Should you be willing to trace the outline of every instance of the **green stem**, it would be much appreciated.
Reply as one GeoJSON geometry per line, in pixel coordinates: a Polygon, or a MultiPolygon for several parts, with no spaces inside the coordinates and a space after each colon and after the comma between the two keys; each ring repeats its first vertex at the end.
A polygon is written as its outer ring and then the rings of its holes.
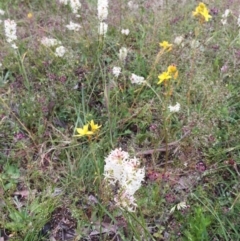
{"type": "Polygon", "coordinates": [[[231,208],[232,210],[235,205],[237,201],[240,197],[240,192],[235,199],[231,207],[230,206],[230,210],[231,208]]]}
{"type": "MultiPolygon", "coordinates": [[[[96,160],[96,156],[95,155],[96,151],[92,150],[92,143],[90,143],[91,145],[90,144],[91,151],[93,155],[94,162],[97,174],[97,178],[99,179],[99,187],[102,187],[101,175],[99,166],[98,165],[99,162],[96,160]]],[[[98,189],[100,192],[101,189],[102,188],[98,189]]]]}
{"type": "Polygon", "coordinates": [[[165,120],[164,123],[165,140],[166,147],[165,162],[164,171],[165,173],[167,169],[167,165],[169,156],[168,139],[168,129],[167,120],[165,120]]]}
{"type": "Polygon", "coordinates": [[[24,84],[28,91],[30,91],[30,84],[25,68],[23,62],[24,58],[27,53],[27,52],[24,54],[22,58],[21,57],[19,51],[17,50],[18,59],[19,59],[18,63],[19,63],[20,72],[23,74],[25,82],[24,80],[24,84]]]}
{"type": "Polygon", "coordinates": [[[81,95],[82,99],[81,97],[82,105],[84,119],[84,123],[86,123],[86,118],[85,105],[84,90],[84,86],[85,88],[84,84],[82,84],[81,89],[82,97],[81,95]]]}
{"type": "Polygon", "coordinates": [[[162,104],[162,101],[160,97],[157,92],[153,89],[149,83],[146,83],[147,86],[154,92],[161,104],[162,104]]]}
{"type": "Polygon", "coordinates": [[[169,81],[169,85],[167,85],[167,89],[165,101],[165,105],[164,112],[165,110],[164,117],[165,117],[164,122],[164,129],[165,141],[166,147],[165,162],[164,171],[165,173],[167,169],[167,165],[169,157],[169,150],[168,141],[169,143],[168,136],[168,132],[169,120],[170,116],[168,116],[168,112],[167,107],[169,103],[169,96],[170,96],[169,94],[171,90],[171,84],[170,84],[171,82],[169,81]]]}
{"type": "Polygon", "coordinates": [[[153,237],[149,231],[145,226],[146,225],[144,225],[140,222],[139,218],[136,217],[133,213],[129,212],[128,211],[129,216],[130,216],[139,224],[140,224],[143,229],[149,236],[150,238],[151,236],[151,240],[155,241],[154,237],[153,237]]]}

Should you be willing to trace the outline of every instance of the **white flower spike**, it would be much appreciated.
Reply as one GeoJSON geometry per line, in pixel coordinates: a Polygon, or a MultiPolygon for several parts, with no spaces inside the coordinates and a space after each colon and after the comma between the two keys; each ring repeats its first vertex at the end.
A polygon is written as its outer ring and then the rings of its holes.
{"type": "Polygon", "coordinates": [[[55,56],[59,57],[63,57],[66,52],[66,48],[64,46],[60,46],[56,48],[55,52],[55,56]]]}
{"type": "Polygon", "coordinates": [[[122,29],[121,32],[123,35],[129,35],[130,30],[128,29],[122,29]]]}
{"type": "Polygon", "coordinates": [[[136,84],[139,85],[146,83],[146,82],[144,78],[145,77],[138,76],[134,74],[132,74],[130,78],[132,84],[136,84]]]}
{"type": "Polygon", "coordinates": [[[73,22],[71,20],[70,23],[67,25],[65,26],[70,30],[75,31],[79,31],[81,27],[81,25],[73,22]]]}
{"type": "Polygon", "coordinates": [[[121,71],[121,67],[113,67],[112,72],[115,77],[118,77],[120,75],[121,71]]]}
{"type": "Polygon", "coordinates": [[[52,38],[44,37],[41,39],[41,44],[45,46],[46,47],[52,47],[57,45],[62,43],[56,39],[52,38]]]}
{"type": "Polygon", "coordinates": [[[108,0],[98,0],[98,18],[100,22],[101,20],[101,22],[107,19],[108,13],[108,0]]]}
{"type": "Polygon", "coordinates": [[[124,62],[127,56],[128,52],[127,48],[123,47],[121,47],[121,49],[119,51],[119,56],[118,54],[120,61],[124,62]]]}
{"type": "Polygon", "coordinates": [[[134,194],[141,186],[142,181],[144,180],[145,174],[145,168],[139,168],[140,163],[138,159],[134,157],[135,158],[130,158],[128,152],[123,151],[119,148],[114,150],[105,158],[104,175],[105,179],[110,185],[114,185],[118,184],[119,188],[118,188],[116,197],[114,199],[117,205],[121,207],[126,209],[131,212],[135,211],[137,205],[135,202],[134,194]]]}
{"type": "Polygon", "coordinates": [[[6,19],[8,20],[4,20],[4,26],[6,39],[8,43],[12,43],[13,41],[17,40],[16,29],[17,25],[15,21],[14,20],[6,19]]]}
{"type": "Polygon", "coordinates": [[[99,35],[105,36],[107,32],[108,28],[108,24],[104,23],[105,22],[100,22],[98,30],[99,35]]]}

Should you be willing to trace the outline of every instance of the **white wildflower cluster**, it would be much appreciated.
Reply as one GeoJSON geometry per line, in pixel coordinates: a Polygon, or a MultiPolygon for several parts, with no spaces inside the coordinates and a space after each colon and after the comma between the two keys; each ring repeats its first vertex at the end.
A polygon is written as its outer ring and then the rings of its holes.
{"type": "Polygon", "coordinates": [[[200,44],[200,42],[199,41],[194,39],[195,40],[192,40],[190,44],[191,48],[192,48],[194,49],[199,48],[200,44]]]}
{"type": "Polygon", "coordinates": [[[130,30],[128,29],[122,29],[121,32],[123,35],[129,35],[130,30]]]}
{"type": "Polygon", "coordinates": [[[73,22],[71,20],[70,23],[67,25],[66,26],[69,30],[74,31],[79,31],[81,27],[81,25],[73,22]]]}
{"type": "Polygon", "coordinates": [[[107,32],[108,26],[109,25],[104,22],[100,22],[99,24],[98,31],[99,35],[101,35],[105,36],[107,32]]]}
{"type": "Polygon", "coordinates": [[[237,20],[237,24],[240,28],[240,13],[237,20]]]}
{"type": "Polygon", "coordinates": [[[104,175],[105,179],[109,185],[114,185],[112,186],[118,185],[118,189],[116,197],[114,199],[117,205],[130,211],[135,211],[137,205],[135,201],[134,195],[137,190],[141,187],[141,184],[144,179],[145,175],[145,168],[140,168],[140,163],[138,159],[134,157],[135,158],[130,158],[128,152],[122,151],[120,147],[110,152],[108,157],[105,158],[104,175]]]}
{"type": "Polygon", "coordinates": [[[12,48],[16,49],[18,48],[15,43],[15,40],[17,40],[16,30],[17,26],[16,22],[14,20],[6,19],[8,20],[4,20],[4,26],[5,34],[7,42],[11,44],[12,48]]]}
{"type": "Polygon", "coordinates": [[[172,112],[178,112],[180,109],[180,104],[177,102],[175,106],[170,106],[168,107],[171,113],[172,112]]]}
{"type": "Polygon", "coordinates": [[[134,74],[132,74],[130,78],[132,84],[136,84],[139,85],[146,83],[145,79],[143,79],[145,78],[134,74]]]}
{"type": "Polygon", "coordinates": [[[183,47],[184,46],[183,41],[184,37],[183,39],[183,36],[177,36],[174,40],[174,44],[179,45],[181,45],[183,47]]]}
{"type": "Polygon", "coordinates": [[[98,0],[98,18],[100,22],[99,24],[98,31],[99,35],[101,35],[105,36],[107,32],[108,27],[107,23],[103,22],[107,19],[108,13],[108,0],[98,0]]]}
{"type": "Polygon", "coordinates": [[[64,56],[66,52],[66,48],[64,46],[60,46],[56,48],[55,52],[55,56],[58,57],[63,57],[64,56]]]}
{"type": "Polygon", "coordinates": [[[46,47],[51,47],[61,44],[61,42],[56,39],[52,38],[44,37],[41,39],[41,44],[45,46],[46,47]]]}
{"type": "Polygon", "coordinates": [[[80,8],[81,8],[81,4],[79,0],[69,0],[71,9],[73,10],[71,11],[75,14],[77,14],[80,8]]]}
{"type": "Polygon", "coordinates": [[[98,18],[100,22],[101,20],[101,22],[107,19],[108,13],[108,0],[98,0],[98,18]]]}
{"type": "Polygon", "coordinates": [[[79,0],[59,0],[60,3],[66,5],[69,3],[73,13],[76,14],[77,14],[80,8],[81,8],[81,4],[79,0]]]}
{"type": "Polygon", "coordinates": [[[112,72],[115,77],[118,77],[120,75],[121,71],[121,67],[113,67],[112,72]]]}
{"type": "Polygon", "coordinates": [[[139,6],[138,7],[138,3],[137,5],[134,1],[129,1],[128,4],[127,4],[130,10],[137,10],[139,6]]]}
{"type": "Polygon", "coordinates": [[[42,42],[40,43],[46,47],[55,47],[55,46],[60,45],[60,46],[56,47],[55,51],[55,53],[54,53],[56,57],[63,57],[66,52],[66,48],[63,46],[61,46],[61,42],[61,41],[58,40],[54,38],[43,37],[40,42],[42,42]]]}
{"type": "MultiPolygon", "coordinates": [[[[0,15],[2,15],[2,17],[5,13],[5,11],[1,9],[0,10],[0,15]]],[[[0,23],[1,25],[2,21],[0,18],[0,23]]]]}
{"type": "Polygon", "coordinates": [[[59,0],[59,3],[62,4],[67,5],[68,4],[68,0],[59,0]]]}
{"type": "Polygon", "coordinates": [[[222,16],[221,23],[224,25],[228,24],[227,23],[227,19],[230,13],[232,13],[232,11],[228,9],[227,8],[222,16]]]}
{"type": "Polygon", "coordinates": [[[121,47],[119,51],[119,54],[118,54],[120,61],[124,62],[127,56],[128,51],[127,48],[123,47],[121,47]]]}

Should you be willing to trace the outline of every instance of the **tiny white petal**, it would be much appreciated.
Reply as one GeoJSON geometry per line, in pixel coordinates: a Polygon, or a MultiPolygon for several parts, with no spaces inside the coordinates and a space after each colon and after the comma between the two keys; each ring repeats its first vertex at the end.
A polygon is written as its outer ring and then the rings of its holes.
{"type": "Polygon", "coordinates": [[[66,50],[64,46],[60,46],[56,48],[55,52],[55,56],[59,57],[63,57],[66,52],[66,50]]]}
{"type": "Polygon", "coordinates": [[[171,208],[170,213],[171,214],[175,211],[176,207],[176,205],[175,205],[171,208]]]}
{"type": "Polygon", "coordinates": [[[121,32],[123,35],[129,35],[129,31],[130,33],[129,29],[122,29],[121,32]]]}
{"type": "Polygon", "coordinates": [[[75,14],[77,14],[78,11],[81,7],[81,2],[80,4],[79,0],[69,0],[71,9],[73,10],[71,11],[75,14]]]}
{"type": "Polygon", "coordinates": [[[184,201],[181,202],[177,204],[177,209],[180,210],[188,208],[187,207],[186,202],[184,201]]]}
{"type": "Polygon", "coordinates": [[[177,36],[174,41],[174,42],[176,45],[180,45],[182,42],[184,38],[182,37],[184,36],[177,36]]]}
{"type": "Polygon", "coordinates": [[[59,3],[62,4],[67,5],[68,4],[68,0],[59,0],[59,3]]]}
{"type": "Polygon", "coordinates": [[[170,106],[168,107],[171,113],[172,112],[178,112],[180,109],[180,104],[177,102],[175,106],[170,106]]]}
{"type": "Polygon", "coordinates": [[[232,11],[228,9],[227,8],[222,16],[223,18],[227,18],[232,11]]]}
{"type": "Polygon", "coordinates": [[[138,4],[135,4],[134,1],[129,1],[128,4],[129,9],[132,10],[137,10],[138,8],[138,4]]]}
{"type": "Polygon", "coordinates": [[[52,38],[44,37],[41,39],[41,44],[45,46],[46,47],[52,47],[57,45],[62,43],[56,39],[52,38]]]}
{"type": "Polygon", "coordinates": [[[18,49],[18,48],[14,42],[12,45],[11,43],[11,47],[14,49],[18,49]]]}
{"type": "Polygon", "coordinates": [[[121,71],[121,67],[113,67],[112,72],[115,77],[118,77],[120,75],[121,71]]]}
{"type": "Polygon", "coordinates": [[[130,78],[132,84],[136,84],[140,85],[146,83],[146,82],[144,78],[145,77],[134,75],[136,74],[132,74],[130,78]]]}
{"type": "Polygon", "coordinates": [[[67,25],[65,26],[70,30],[75,31],[79,31],[81,27],[81,25],[73,22],[71,20],[70,23],[67,25]]]}
{"type": "Polygon", "coordinates": [[[199,41],[194,39],[195,40],[192,40],[190,44],[191,46],[191,48],[198,48],[200,46],[200,42],[199,41]]]}
{"type": "Polygon", "coordinates": [[[224,25],[228,24],[227,23],[227,19],[221,19],[221,23],[224,25]]]}

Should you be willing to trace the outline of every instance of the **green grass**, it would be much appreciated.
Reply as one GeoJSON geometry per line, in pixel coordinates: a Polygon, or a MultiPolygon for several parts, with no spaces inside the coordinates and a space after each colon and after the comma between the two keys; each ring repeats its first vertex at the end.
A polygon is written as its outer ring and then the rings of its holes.
{"type": "Polygon", "coordinates": [[[237,240],[240,234],[239,219],[240,202],[239,109],[240,47],[237,2],[232,1],[229,7],[232,11],[226,25],[222,26],[221,19],[229,1],[208,1],[207,6],[212,16],[211,21],[201,24],[191,15],[198,3],[189,0],[186,4],[173,4],[168,0],[161,6],[151,1],[140,2],[137,10],[129,9],[127,1],[116,1],[109,3],[108,30],[105,37],[98,35],[97,1],[82,1],[81,17],[76,19],[69,6],[60,5],[57,1],[11,1],[1,1],[0,6],[5,12],[1,19],[13,19],[17,24],[17,50],[13,50],[6,40],[3,23],[0,24],[1,45],[0,50],[0,144],[0,238],[23,241],[58,240],[121,240],[171,240],[237,240]],[[146,172],[145,181],[135,195],[138,207],[134,213],[118,207],[114,199],[118,186],[109,188],[104,177],[104,160],[114,148],[121,148],[139,159],[146,172]],[[92,120],[102,126],[96,136],[76,138],[76,130],[92,120]],[[55,47],[46,48],[40,42],[44,36],[58,39],[67,50],[63,58],[55,56],[55,47]],[[177,79],[158,85],[158,76],[172,64],[176,65],[179,73],[177,79]],[[130,82],[131,73],[145,78],[147,84],[137,85],[130,82]],[[68,31],[65,26],[71,20],[82,25],[80,31],[68,31]],[[125,62],[119,61],[118,54],[121,47],[129,49],[125,62]],[[163,51],[158,44],[165,41],[173,44],[172,51],[163,51]],[[181,202],[186,202],[187,208],[170,213],[171,209],[181,202]],[[178,102],[181,106],[179,112],[170,112],[168,107],[178,102]],[[121,74],[116,78],[111,71],[114,66],[121,66],[121,74]],[[176,36],[184,37],[181,45],[174,44],[176,36]],[[122,35],[120,30],[129,28],[129,36],[122,35]],[[29,11],[34,15],[31,19],[26,18],[29,11]],[[148,151],[149,155],[139,155],[144,151],[148,151]]]}

